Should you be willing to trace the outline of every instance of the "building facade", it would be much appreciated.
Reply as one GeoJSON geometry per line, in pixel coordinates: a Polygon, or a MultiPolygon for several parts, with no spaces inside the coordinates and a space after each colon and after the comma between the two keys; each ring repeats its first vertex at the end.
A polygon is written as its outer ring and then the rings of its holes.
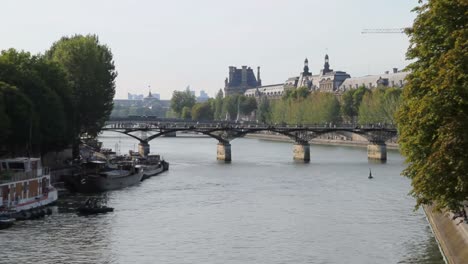
{"type": "Polygon", "coordinates": [[[303,71],[297,76],[290,77],[283,83],[262,86],[260,78],[260,68],[259,66],[256,80],[252,70],[243,65],[241,70],[234,67],[229,67],[229,78],[225,82],[225,95],[239,94],[243,94],[250,97],[256,97],[265,96],[272,99],[277,99],[282,97],[286,90],[302,87],[306,87],[311,91],[331,92],[339,94],[351,89],[356,89],[361,86],[372,89],[378,87],[403,87],[405,83],[405,78],[408,73],[394,68],[392,72],[386,72],[383,74],[371,75],[360,77],[352,77],[344,71],[336,71],[330,68],[329,60],[329,56],[325,54],[324,64],[323,68],[315,75],[310,71],[307,57],[304,62],[303,71]]]}
{"type": "Polygon", "coordinates": [[[257,79],[251,67],[243,66],[240,70],[233,66],[229,66],[229,77],[225,79],[225,83],[224,92],[225,96],[236,94],[244,94],[248,89],[257,87],[261,86],[260,71],[260,67],[257,68],[257,79]]]}

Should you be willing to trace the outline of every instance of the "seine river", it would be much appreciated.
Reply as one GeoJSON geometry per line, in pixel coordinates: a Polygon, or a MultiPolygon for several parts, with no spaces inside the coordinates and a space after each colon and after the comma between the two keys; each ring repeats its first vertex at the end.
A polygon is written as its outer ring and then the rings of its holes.
{"type": "MultiPolygon", "coordinates": [[[[420,263],[444,263],[433,235],[422,211],[413,211],[415,201],[407,195],[410,189],[410,181],[399,175],[404,166],[402,157],[395,151],[388,152],[388,162],[384,164],[368,163],[365,148],[311,145],[311,163],[303,164],[292,162],[292,144],[251,139],[237,139],[232,142],[233,163],[227,164],[216,161],[216,141],[211,138],[187,137],[161,138],[151,141],[152,153],[161,153],[170,164],[170,171],[152,178],[136,186],[100,195],[116,211],[106,215],[80,217],[72,210],[87,197],[83,195],[71,195],[62,197],[53,215],[41,220],[20,222],[12,228],[0,232],[0,263],[223,263],[420,263]],[[370,167],[375,178],[367,179],[370,167]]],[[[100,137],[106,147],[114,148],[118,143],[121,154],[136,148],[135,140],[109,132],[100,137]]]]}

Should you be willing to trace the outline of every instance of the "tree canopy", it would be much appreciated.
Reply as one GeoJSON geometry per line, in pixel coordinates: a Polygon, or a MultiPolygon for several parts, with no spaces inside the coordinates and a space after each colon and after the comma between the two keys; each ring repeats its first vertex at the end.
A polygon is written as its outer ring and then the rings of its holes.
{"type": "Polygon", "coordinates": [[[395,120],[394,117],[397,110],[400,104],[401,99],[400,95],[402,90],[399,88],[395,88],[380,88],[374,89],[364,94],[362,101],[358,110],[359,116],[359,124],[372,123],[380,123],[393,124],[395,120]]]}
{"type": "Polygon", "coordinates": [[[194,94],[188,89],[184,90],[186,91],[174,91],[171,100],[171,109],[180,116],[182,116],[183,112],[185,117],[182,118],[190,117],[190,113],[189,113],[196,102],[196,98],[194,94]],[[184,108],[186,109],[184,113],[184,109],[184,108]]]}
{"type": "Polygon", "coordinates": [[[209,102],[199,103],[195,104],[192,109],[191,116],[193,120],[206,121],[213,120],[214,113],[210,102],[208,101],[209,102]]]}
{"type": "Polygon", "coordinates": [[[104,45],[99,44],[97,36],[90,35],[86,36],[77,35],[72,37],[64,37],[57,42],[44,54],[33,55],[28,52],[12,49],[1,51],[0,56],[0,144],[2,148],[14,155],[25,155],[26,151],[33,155],[43,154],[52,151],[61,150],[67,147],[72,143],[76,143],[79,136],[84,134],[94,136],[98,133],[111,112],[115,87],[114,81],[116,76],[111,51],[104,45]]]}
{"type": "Polygon", "coordinates": [[[410,47],[407,53],[407,59],[414,61],[407,67],[410,72],[407,78],[407,83],[404,89],[402,105],[397,115],[398,129],[400,134],[399,141],[402,153],[406,158],[408,166],[403,173],[412,180],[412,195],[417,199],[417,205],[434,203],[438,209],[446,207],[456,211],[468,197],[468,66],[467,56],[468,52],[468,18],[467,14],[468,2],[464,0],[428,0],[415,9],[417,16],[412,27],[408,31],[410,38],[410,47]]]}
{"type": "Polygon", "coordinates": [[[295,94],[301,96],[293,96],[285,97],[281,100],[275,100],[270,102],[270,106],[271,112],[269,116],[270,122],[275,123],[302,124],[337,122],[341,120],[340,111],[340,103],[334,94],[323,92],[315,92],[307,94],[302,92],[296,93],[292,92],[291,95],[295,94]]]}
{"type": "Polygon", "coordinates": [[[81,135],[86,134],[92,136],[96,136],[100,131],[104,123],[109,117],[113,107],[113,99],[115,92],[115,79],[117,76],[113,60],[113,56],[110,50],[106,45],[100,44],[98,37],[95,35],[76,35],[71,37],[64,37],[57,41],[52,46],[46,53],[46,57],[51,61],[56,62],[63,67],[71,84],[73,99],[76,109],[74,114],[75,126],[81,135]]]}
{"type": "Polygon", "coordinates": [[[33,56],[27,52],[19,52],[11,48],[10,50],[2,51],[0,55],[0,81],[5,82],[2,86],[6,111],[9,116],[9,120],[12,126],[13,133],[7,144],[12,148],[16,148],[22,145],[27,144],[31,147],[30,151],[37,153],[60,149],[68,144],[71,133],[71,124],[69,123],[65,109],[67,108],[66,103],[69,103],[68,84],[64,73],[58,65],[48,62],[41,56],[37,55],[33,56]]]}

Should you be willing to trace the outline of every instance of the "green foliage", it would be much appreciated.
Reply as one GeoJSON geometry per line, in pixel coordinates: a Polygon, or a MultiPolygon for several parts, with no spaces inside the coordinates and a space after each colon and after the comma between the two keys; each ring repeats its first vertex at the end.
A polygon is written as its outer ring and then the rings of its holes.
{"type": "Polygon", "coordinates": [[[11,128],[10,118],[6,112],[6,106],[4,98],[3,90],[8,88],[9,87],[7,83],[0,82],[0,145],[5,143],[8,136],[12,133],[11,128]]]}
{"type": "Polygon", "coordinates": [[[295,99],[306,98],[310,95],[310,91],[309,88],[303,86],[293,89],[287,89],[284,94],[282,98],[283,98],[283,100],[291,99],[295,99]]]}
{"type": "MultiPolygon", "coordinates": [[[[41,56],[31,56],[31,54],[26,52],[17,52],[14,48],[6,51],[2,51],[0,57],[0,80],[4,82],[17,87],[25,97],[27,97],[32,104],[34,111],[28,112],[28,117],[23,117],[22,121],[28,125],[28,136],[30,130],[31,136],[25,141],[33,147],[32,151],[37,152],[45,152],[62,148],[68,144],[72,126],[68,121],[65,110],[70,108],[70,98],[68,94],[68,84],[64,73],[58,65],[46,62],[41,56]]],[[[24,142],[19,142],[20,139],[24,141],[24,137],[18,137],[14,143],[21,146],[24,142]]],[[[19,99],[21,103],[27,100],[19,99]]],[[[11,115],[9,120],[12,121],[11,115]]],[[[18,129],[14,129],[15,133],[18,129]]]]}
{"type": "MultiPolygon", "coordinates": [[[[188,111],[190,111],[193,106],[194,106],[196,102],[196,98],[194,94],[192,94],[190,90],[186,89],[185,91],[174,91],[171,100],[171,109],[176,113],[182,117],[184,107],[189,109],[188,111]]],[[[187,116],[187,111],[186,113],[187,116]]]]}
{"type": "Polygon", "coordinates": [[[191,116],[193,120],[202,121],[206,121],[213,120],[214,112],[212,108],[211,103],[208,101],[209,102],[199,103],[196,104],[192,107],[191,116]]]}
{"type": "Polygon", "coordinates": [[[1,129],[3,137],[0,143],[6,146],[11,150],[27,148],[30,142],[32,127],[34,124],[31,119],[34,118],[33,104],[25,94],[15,87],[0,81],[0,99],[3,103],[4,113],[7,117],[3,117],[7,123],[0,125],[8,130],[5,131],[1,129]]]}
{"type": "Polygon", "coordinates": [[[64,37],[54,43],[50,49],[46,53],[46,57],[51,61],[56,62],[62,66],[72,87],[73,100],[76,110],[74,113],[75,127],[79,134],[85,134],[96,137],[104,123],[109,117],[113,107],[113,99],[115,92],[115,79],[117,75],[115,68],[111,51],[106,45],[102,45],[96,35],[76,35],[71,37],[64,37]]]}
{"type": "Polygon", "coordinates": [[[259,100],[258,107],[257,116],[257,120],[263,123],[265,123],[270,122],[271,118],[271,114],[270,103],[268,99],[266,97],[262,96],[259,100]]]}
{"type": "Polygon", "coordinates": [[[456,210],[463,206],[462,203],[468,199],[468,73],[468,64],[467,60],[468,48],[468,18],[467,14],[468,2],[464,0],[428,0],[415,9],[418,14],[412,28],[408,30],[411,44],[406,57],[414,62],[407,67],[410,72],[403,93],[402,105],[397,115],[398,128],[400,135],[399,141],[402,153],[406,158],[408,165],[403,174],[412,180],[412,195],[417,199],[417,205],[434,203],[438,209],[445,208],[456,210]]]}
{"type": "Polygon", "coordinates": [[[400,104],[400,99],[401,89],[397,88],[378,88],[364,94],[359,110],[359,124],[372,123],[382,123],[393,124],[395,121],[394,117],[397,110],[400,104]]]}
{"type": "Polygon", "coordinates": [[[187,107],[189,106],[184,106],[181,113],[181,118],[186,119],[191,119],[191,108],[187,107]]]}
{"type": "Polygon", "coordinates": [[[349,121],[354,121],[358,114],[361,103],[365,94],[369,92],[369,90],[362,86],[357,89],[349,90],[344,93],[343,94],[341,99],[342,101],[341,106],[341,110],[343,117],[349,121]]]}
{"type": "Polygon", "coordinates": [[[214,118],[215,120],[219,120],[223,119],[223,91],[220,89],[217,94],[215,99],[214,114],[214,118]]]}
{"type": "Polygon", "coordinates": [[[287,98],[283,98],[283,100],[276,100],[271,102],[271,117],[270,121],[274,123],[303,124],[338,122],[340,121],[340,105],[335,95],[330,93],[314,92],[305,98],[299,97],[295,100],[293,97],[287,98]]]}
{"type": "Polygon", "coordinates": [[[238,102],[240,95],[239,95],[235,94],[237,95],[232,95],[228,96],[223,99],[223,113],[228,115],[231,120],[236,118],[238,110],[238,102]]]}
{"type": "Polygon", "coordinates": [[[257,102],[255,98],[254,97],[250,97],[242,96],[238,99],[240,100],[240,105],[239,107],[241,114],[248,115],[252,113],[253,111],[257,109],[257,102]]]}
{"type": "Polygon", "coordinates": [[[257,102],[255,98],[242,95],[234,94],[236,95],[231,95],[226,97],[222,99],[221,104],[219,100],[215,102],[219,105],[217,106],[222,105],[223,110],[222,113],[221,118],[227,114],[231,120],[235,119],[238,113],[244,115],[248,115],[257,109],[257,102]]]}

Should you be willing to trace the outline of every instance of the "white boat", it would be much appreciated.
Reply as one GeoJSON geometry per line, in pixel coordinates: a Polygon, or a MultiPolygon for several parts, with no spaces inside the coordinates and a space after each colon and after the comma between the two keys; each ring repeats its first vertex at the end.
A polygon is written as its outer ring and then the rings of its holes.
{"type": "Polygon", "coordinates": [[[50,204],[54,202],[58,199],[58,191],[50,184],[50,169],[42,166],[40,158],[25,158],[20,158],[4,159],[0,160],[0,215],[13,215],[20,212],[42,207],[50,204]]]}

